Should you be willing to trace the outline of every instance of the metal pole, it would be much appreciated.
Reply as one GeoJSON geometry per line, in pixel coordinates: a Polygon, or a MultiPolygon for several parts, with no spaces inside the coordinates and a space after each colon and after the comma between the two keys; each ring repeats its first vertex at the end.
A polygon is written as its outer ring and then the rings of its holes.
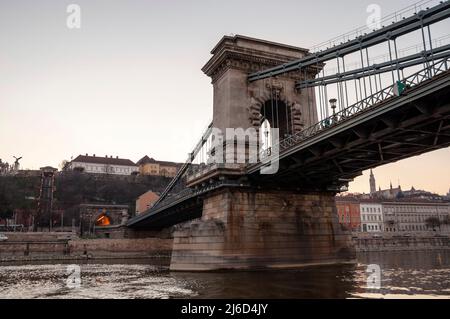
{"type": "Polygon", "coordinates": [[[398,52],[396,42],[396,38],[393,39],[394,44],[395,56],[397,63],[396,61],[397,77],[398,81],[400,81],[400,74],[398,58],[398,52]]]}
{"type": "MultiPolygon", "coordinates": [[[[428,32],[428,34],[430,46],[431,55],[433,64],[434,66],[434,56],[433,49],[432,40],[431,36],[430,25],[427,26],[428,32]]],[[[436,75],[436,72],[435,73],[436,75]]]]}
{"type": "Polygon", "coordinates": [[[361,80],[362,79],[358,78],[359,85],[359,89],[361,101],[363,101],[362,93],[361,80]]]}
{"type": "MultiPolygon", "coordinates": [[[[327,118],[327,103],[325,91],[326,89],[326,85],[325,83],[322,87],[323,104],[322,106],[323,108],[323,114],[324,118],[327,118]]],[[[325,70],[323,68],[322,72],[324,78],[325,75],[325,70]]]]}
{"type": "Polygon", "coordinates": [[[285,104],[284,108],[285,106],[285,111],[286,119],[285,117],[286,123],[286,133],[284,134],[289,135],[289,118],[288,111],[287,100],[286,100],[285,104]]]}
{"type": "MultiPolygon", "coordinates": [[[[306,90],[307,88],[307,94],[308,108],[308,112],[310,123],[310,125],[314,124],[313,122],[313,118],[311,110],[309,89],[307,86],[306,90]]],[[[304,72],[305,78],[306,81],[306,67],[304,72]]]]}
{"type": "Polygon", "coordinates": [[[272,122],[271,127],[273,128],[277,126],[275,126],[274,115],[274,111],[273,94],[272,79],[271,77],[270,86],[270,90],[271,90],[270,94],[271,98],[271,108],[272,122]]]}
{"type": "MultiPolygon", "coordinates": [[[[376,73],[374,76],[375,91],[376,92],[378,92],[378,87],[376,73]]],[[[375,71],[375,68],[374,69],[375,71]]]]}
{"type": "MultiPolygon", "coordinates": [[[[422,36],[423,46],[424,51],[428,50],[426,48],[425,32],[424,34],[424,31],[423,20],[421,17],[421,32],[422,36]]],[[[425,56],[424,54],[425,64],[428,71],[427,73],[428,73],[429,78],[431,78],[431,72],[428,61],[426,54],[425,56]]]]}
{"type": "MultiPolygon", "coordinates": [[[[323,119],[322,104],[323,100],[322,102],[321,87],[321,86],[320,83],[318,87],[319,101],[319,109],[320,119],[323,119]]],[[[316,68],[319,69],[319,66],[317,61],[316,68]]],[[[316,106],[317,108],[317,105],[316,106]]]]}
{"type": "MultiPolygon", "coordinates": [[[[373,96],[372,83],[371,77],[369,73],[369,84],[370,92],[371,96],[373,96]]],[[[369,59],[368,48],[365,49],[366,53],[367,64],[368,68],[370,64],[369,59]]]]}
{"type": "Polygon", "coordinates": [[[323,100],[322,102],[321,86],[322,85],[319,85],[318,89],[319,93],[318,91],[319,95],[319,105],[320,115],[320,119],[323,119],[323,115],[322,104],[323,100]]]}
{"type": "MultiPolygon", "coordinates": [[[[275,105],[276,115],[277,127],[278,127],[280,131],[281,129],[279,121],[279,115],[278,98],[278,94],[275,90],[275,105]]],[[[282,138],[283,138],[283,136],[279,136],[282,138]]]]}
{"type": "MultiPolygon", "coordinates": [[[[391,64],[392,67],[392,52],[391,48],[390,39],[388,39],[389,55],[390,60],[391,64]]],[[[395,79],[394,72],[393,70],[391,71],[392,77],[393,85],[395,85],[395,79]]]]}
{"type": "MultiPolygon", "coordinates": [[[[363,80],[364,84],[364,88],[365,98],[367,98],[367,92],[366,83],[364,75],[364,73],[366,72],[362,71],[363,80]]],[[[360,43],[360,51],[359,49],[360,53],[361,62],[362,70],[364,67],[364,63],[363,58],[362,47],[360,43]]]]}
{"type": "Polygon", "coordinates": [[[342,101],[341,83],[340,78],[340,68],[339,57],[338,55],[336,59],[337,65],[338,74],[337,87],[337,92],[339,104],[339,109],[341,110],[343,104],[342,101]]]}
{"type": "Polygon", "coordinates": [[[341,103],[341,97],[340,92],[339,81],[337,84],[337,99],[339,102],[339,109],[341,109],[341,105],[342,101],[341,103]]]}
{"type": "MultiPolygon", "coordinates": [[[[348,98],[348,96],[347,81],[344,81],[345,90],[346,102],[346,107],[350,106],[349,105],[348,98]]],[[[343,70],[344,74],[346,72],[345,65],[345,61],[344,56],[342,56],[343,70]]]]}

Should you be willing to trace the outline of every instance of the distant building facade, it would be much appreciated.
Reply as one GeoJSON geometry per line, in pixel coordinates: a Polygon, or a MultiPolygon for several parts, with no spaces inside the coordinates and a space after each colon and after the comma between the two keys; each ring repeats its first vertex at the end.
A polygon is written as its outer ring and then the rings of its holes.
{"type": "Polygon", "coordinates": [[[136,212],[135,210],[136,215],[138,215],[146,211],[152,207],[155,202],[159,199],[159,195],[154,192],[150,190],[143,194],[139,196],[137,200],[136,201],[136,212]]]}
{"type": "Polygon", "coordinates": [[[149,157],[146,155],[137,162],[137,164],[139,167],[139,173],[142,175],[152,175],[170,177],[174,177],[182,164],[172,162],[164,161],[159,161],[149,157]]]}
{"type": "Polygon", "coordinates": [[[389,189],[376,191],[375,177],[371,169],[369,180],[370,194],[351,194],[336,197],[336,205],[338,210],[339,222],[348,229],[369,233],[379,232],[407,234],[417,232],[426,232],[450,234],[450,199],[448,195],[441,196],[437,194],[423,190],[417,190],[413,187],[409,190],[403,191],[400,185],[396,188],[392,188],[392,182],[389,189]],[[351,224],[351,218],[349,212],[356,211],[353,207],[356,202],[359,206],[360,224],[360,229],[355,230],[354,224],[351,224]]]}
{"type": "Polygon", "coordinates": [[[345,229],[353,231],[359,231],[361,222],[360,211],[360,206],[359,202],[356,198],[350,197],[336,197],[336,205],[340,224],[344,226],[345,229]]]}
{"type": "Polygon", "coordinates": [[[391,188],[382,190],[380,187],[379,190],[375,192],[370,194],[371,196],[370,195],[371,198],[388,199],[394,199],[398,197],[402,192],[401,186],[399,185],[398,187],[394,188],[392,185],[392,183],[390,183],[390,187],[391,188]]]}
{"type": "Polygon", "coordinates": [[[385,222],[385,228],[387,232],[418,232],[431,231],[450,232],[450,227],[449,223],[450,217],[450,203],[446,202],[435,202],[415,200],[403,200],[401,201],[387,201],[383,202],[383,211],[385,222]]]}
{"type": "Polygon", "coordinates": [[[361,232],[380,232],[384,231],[383,220],[383,213],[382,204],[378,202],[371,200],[362,200],[360,203],[361,225],[361,232]]]}
{"type": "Polygon", "coordinates": [[[139,171],[139,167],[135,163],[128,159],[122,159],[117,157],[113,158],[112,156],[99,157],[94,154],[93,156],[85,155],[78,155],[75,159],[68,163],[67,168],[71,170],[80,170],[87,173],[98,174],[126,175],[130,175],[139,171]]]}

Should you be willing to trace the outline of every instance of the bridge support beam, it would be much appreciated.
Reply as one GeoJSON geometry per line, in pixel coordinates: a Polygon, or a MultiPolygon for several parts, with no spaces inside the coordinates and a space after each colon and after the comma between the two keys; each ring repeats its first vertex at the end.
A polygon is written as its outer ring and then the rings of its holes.
{"type": "Polygon", "coordinates": [[[208,271],[226,269],[252,269],[293,268],[312,265],[354,262],[355,255],[351,242],[350,234],[342,231],[338,222],[333,193],[312,193],[257,191],[246,189],[230,188],[209,195],[204,201],[202,218],[178,225],[174,235],[172,256],[170,269],[178,271],[208,271]]]}

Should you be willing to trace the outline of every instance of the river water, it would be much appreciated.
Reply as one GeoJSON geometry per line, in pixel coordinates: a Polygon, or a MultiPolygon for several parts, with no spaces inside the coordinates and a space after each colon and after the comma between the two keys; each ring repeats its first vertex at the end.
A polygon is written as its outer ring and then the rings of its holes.
{"type": "Polygon", "coordinates": [[[359,254],[357,265],[324,266],[292,270],[259,271],[249,272],[225,272],[205,273],[169,272],[166,268],[154,265],[149,260],[133,260],[93,261],[80,264],[80,284],[75,286],[68,282],[67,264],[56,263],[48,264],[0,264],[0,298],[450,298],[450,251],[430,252],[392,252],[359,254]],[[372,264],[379,265],[381,281],[379,286],[367,287],[367,266],[372,264]]]}

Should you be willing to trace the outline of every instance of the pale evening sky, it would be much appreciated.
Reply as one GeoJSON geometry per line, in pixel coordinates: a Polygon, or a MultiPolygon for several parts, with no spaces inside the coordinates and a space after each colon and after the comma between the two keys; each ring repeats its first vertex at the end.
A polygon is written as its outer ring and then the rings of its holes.
{"type": "MultiPolygon", "coordinates": [[[[176,161],[184,160],[212,116],[212,88],[209,78],[199,70],[210,57],[210,51],[223,35],[240,34],[303,47],[309,47],[365,24],[367,16],[366,9],[371,2],[380,5],[383,15],[402,9],[415,1],[397,0],[294,1],[289,0],[269,1],[251,0],[205,1],[138,1],[96,0],[46,1],[0,0],[0,159],[13,163],[13,156],[23,156],[21,163],[23,168],[37,169],[46,165],[58,166],[61,161],[82,154],[113,155],[137,161],[146,154],[157,159],[176,161]],[[69,29],[66,25],[66,8],[71,2],[81,6],[81,29],[69,29]]],[[[450,185],[450,149],[448,148],[374,169],[378,185],[385,189],[391,180],[395,187],[399,181],[404,188],[416,187],[446,194],[450,185]]],[[[351,183],[351,191],[369,192],[368,171],[351,183]]]]}

